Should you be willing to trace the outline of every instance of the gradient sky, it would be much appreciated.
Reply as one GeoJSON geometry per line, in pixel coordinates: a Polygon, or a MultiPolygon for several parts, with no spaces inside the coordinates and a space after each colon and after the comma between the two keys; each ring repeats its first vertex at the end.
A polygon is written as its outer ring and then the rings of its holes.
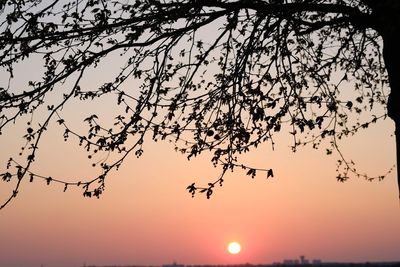
{"type": "MultiPolygon", "coordinates": [[[[263,173],[252,179],[240,170],[227,174],[223,188],[217,188],[209,201],[201,194],[194,198],[184,189],[193,182],[205,183],[215,180],[220,170],[212,167],[209,155],[203,155],[188,162],[185,156],[175,152],[169,142],[146,143],[144,156],[138,160],[133,154],[119,170],[108,177],[105,192],[99,200],[82,198],[82,190],[71,188],[64,194],[62,185],[47,186],[44,181],[25,182],[22,186],[18,198],[0,212],[0,267],[70,267],[86,265],[161,265],[175,261],[185,264],[206,264],[271,263],[304,255],[308,258],[326,261],[383,261],[400,260],[400,210],[395,171],[381,182],[371,182],[355,177],[344,183],[336,182],[336,153],[326,156],[324,150],[316,150],[306,147],[293,154],[290,149],[290,137],[284,135],[277,140],[274,152],[267,143],[243,158],[243,162],[261,168],[273,168],[275,177],[267,180],[263,173]],[[226,248],[229,242],[235,240],[242,244],[242,252],[237,255],[230,255],[226,248]]],[[[373,176],[383,174],[395,164],[394,127],[388,118],[341,142],[341,147],[347,158],[354,160],[358,169],[373,176]]],[[[46,135],[46,145],[41,146],[34,169],[42,174],[64,179],[89,176],[94,173],[86,154],[79,149],[76,139],[66,143],[62,139],[62,129],[53,122],[51,129],[46,135]]],[[[18,125],[4,131],[0,138],[0,165],[3,170],[9,157],[17,155],[23,143],[24,125],[18,125]]],[[[92,104],[86,104],[84,116],[75,105],[64,107],[64,115],[79,121],[92,112],[92,104]]],[[[17,81],[21,84],[40,75],[40,69],[25,64],[18,71],[23,74],[17,81]]],[[[109,74],[114,64],[109,64],[101,72],[87,78],[86,83],[92,86],[96,78],[109,74]]],[[[6,199],[13,185],[1,182],[0,187],[0,199],[6,199]]],[[[116,112],[112,105],[98,112],[106,114],[116,112]]]]}
{"type": "MultiPolygon", "coordinates": [[[[239,171],[229,174],[223,187],[217,190],[209,201],[200,195],[192,199],[184,188],[193,181],[206,182],[217,176],[219,171],[210,165],[207,155],[188,162],[185,157],[173,151],[171,143],[149,143],[142,159],[129,158],[120,170],[109,177],[105,193],[99,200],[83,198],[79,189],[71,189],[64,194],[60,185],[47,186],[43,181],[24,184],[17,199],[0,213],[0,266],[18,267],[53,266],[66,267],[87,264],[107,265],[146,264],[158,265],[175,261],[186,264],[270,263],[288,258],[297,258],[301,253],[312,259],[316,258],[328,261],[366,261],[399,260],[398,251],[400,244],[400,210],[395,175],[391,174],[383,182],[368,182],[362,179],[354,178],[343,184],[335,181],[335,155],[327,156],[321,151],[305,148],[296,153],[291,153],[284,136],[273,153],[268,146],[262,147],[243,160],[259,166],[269,166],[274,168],[275,178],[267,180],[262,174],[253,179],[239,171]],[[242,244],[242,253],[230,256],[226,251],[227,243],[235,239],[242,244]]],[[[387,120],[341,143],[347,155],[356,161],[358,167],[372,175],[383,173],[395,163],[392,122],[387,120]]],[[[62,177],[86,174],[90,171],[76,147],[56,139],[47,147],[41,148],[40,161],[37,168],[62,177]],[[61,150],[53,150],[57,144],[61,150]]],[[[20,139],[6,133],[1,136],[1,160],[5,161],[20,139]]],[[[7,192],[6,184],[1,183],[1,197],[7,192]]]]}

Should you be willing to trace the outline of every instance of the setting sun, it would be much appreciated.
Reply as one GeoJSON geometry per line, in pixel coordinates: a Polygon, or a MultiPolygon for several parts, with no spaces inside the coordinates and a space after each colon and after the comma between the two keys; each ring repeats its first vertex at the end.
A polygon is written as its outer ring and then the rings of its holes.
{"type": "Polygon", "coordinates": [[[241,245],[237,242],[230,242],[228,245],[228,252],[231,254],[238,254],[241,250],[241,245]]]}

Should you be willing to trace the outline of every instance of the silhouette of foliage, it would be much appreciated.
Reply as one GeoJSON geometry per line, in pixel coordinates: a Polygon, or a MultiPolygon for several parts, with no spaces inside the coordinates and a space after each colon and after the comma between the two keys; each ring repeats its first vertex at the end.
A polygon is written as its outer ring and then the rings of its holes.
{"type": "MultiPolygon", "coordinates": [[[[190,159],[206,151],[212,151],[212,164],[222,167],[222,173],[216,180],[203,187],[192,184],[186,189],[193,195],[198,192],[210,197],[217,184],[222,185],[226,171],[241,168],[252,178],[259,172],[265,172],[267,178],[274,176],[272,169],[259,169],[241,164],[237,156],[268,142],[274,147],[274,137],[281,132],[289,132],[293,139],[291,146],[293,151],[307,143],[317,149],[325,138],[329,140],[327,154],[339,151],[337,180],[346,181],[351,173],[360,176],[352,162],[345,159],[338,147],[338,140],[389,116],[398,126],[400,81],[399,68],[400,57],[396,37],[400,29],[400,2],[392,0],[195,0],[136,0],[116,1],[94,0],[55,1],[35,0],[7,0],[0,2],[0,67],[8,76],[0,90],[0,134],[9,125],[27,118],[29,122],[24,133],[26,144],[18,158],[10,158],[5,171],[0,176],[4,182],[15,181],[15,189],[2,208],[16,196],[22,180],[28,177],[31,182],[37,178],[45,180],[47,184],[62,183],[65,191],[71,185],[82,187],[85,197],[99,197],[104,190],[105,180],[110,171],[119,167],[129,154],[142,155],[145,138],[150,137],[154,140],[173,140],[177,149],[190,159]],[[115,153],[120,157],[112,162],[107,156],[92,165],[101,169],[101,174],[85,181],[71,183],[33,172],[32,166],[44,133],[55,125],[63,128],[64,140],[77,139],[90,158],[97,153],[115,153]],[[115,117],[113,125],[107,125],[98,114],[89,115],[83,122],[89,127],[87,132],[73,128],[63,114],[63,108],[74,100],[94,102],[107,95],[116,96],[116,104],[123,112],[115,117]],[[81,82],[87,72],[118,57],[126,62],[115,67],[120,72],[96,89],[88,89],[81,82]],[[42,75],[22,89],[13,87],[13,81],[23,74],[17,72],[17,65],[41,60],[44,67],[42,75]],[[32,122],[33,115],[44,107],[46,111],[40,123],[32,122]],[[50,94],[59,96],[59,102],[54,104],[47,99],[50,94]],[[125,86],[134,81],[137,87],[125,86]]],[[[383,179],[385,175],[376,177],[364,176],[368,180],[383,179]]]]}

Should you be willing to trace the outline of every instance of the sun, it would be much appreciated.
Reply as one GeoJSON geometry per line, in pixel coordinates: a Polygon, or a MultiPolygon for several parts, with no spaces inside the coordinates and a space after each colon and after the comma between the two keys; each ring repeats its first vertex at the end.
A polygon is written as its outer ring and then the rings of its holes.
{"type": "Polygon", "coordinates": [[[241,246],[238,242],[234,241],[228,244],[228,252],[231,254],[238,254],[241,250],[241,246]]]}

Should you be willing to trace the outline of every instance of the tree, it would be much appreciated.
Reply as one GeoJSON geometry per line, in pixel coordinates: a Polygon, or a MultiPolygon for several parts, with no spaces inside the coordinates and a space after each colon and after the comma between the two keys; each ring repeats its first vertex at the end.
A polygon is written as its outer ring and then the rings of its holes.
{"type": "MultiPolygon", "coordinates": [[[[71,185],[82,186],[85,197],[98,196],[103,192],[107,174],[120,166],[129,154],[142,155],[145,137],[150,136],[154,140],[173,140],[177,149],[190,159],[208,150],[213,153],[212,163],[222,168],[221,177],[202,188],[194,183],[188,187],[189,193],[205,193],[209,198],[216,184],[222,184],[225,171],[242,167],[253,178],[258,171],[265,171],[268,177],[273,176],[272,169],[260,169],[242,165],[237,157],[265,142],[274,143],[274,136],[283,130],[293,136],[292,150],[307,143],[318,149],[322,140],[329,139],[328,154],[335,150],[339,152],[337,180],[346,181],[351,173],[359,176],[352,162],[345,159],[338,148],[337,141],[389,116],[395,123],[397,130],[400,126],[400,115],[398,103],[400,99],[400,55],[396,39],[400,32],[400,2],[393,0],[198,0],[193,1],[177,0],[114,1],[96,0],[59,1],[29,0],[21,1],[7,0],[1,2],[0,67],[9,77],[0,90],[0,132],[13,123],[28,121],[24,135],[26,143],[18,159],[10,158],[5,171],[1,175],[3,181],[15,181],[15,190],[0,208],[8,204],[17,195],[21,180],[39,178],[64,184],[66,189],[71,185]],[[31,171],[38,148],[47,129],[56,125],[63,128],[65,140],[78,139],[90,158],[93,154],[114,152],[120,157],[113,162],[105,156],[99,165],[101,174],[82,182],[67,182],[31,171]],[[84,120],[89,130],[73,129],[63,115],[62,109],[75,100],[94,102],[106,96],[115,96],[116,107],[123,110],[115,119],[112,125],[104,125],[97,114],[91,114],[84,120]],[[95,70],[99,63],[117,58],[125,60],[116,76],[95,89],[86,89],[82,82],[88,70],[95,70]],[[15,69],[20,64],[39,60],[43,63],[43,77],[31,82],[22,90],[13,87],[13,83],[19,76],[15,69]],[[31,121],[32,115],[38,112],[46,114],[41,122],[31,121]],[[136,88],[126,87],[133,82],[141,84],[136,88]],[[49,95],[59,96],[50,101],[49,95]]],[[[400,153],[400,134],[396,131],[397,152],[400,153]]],[[[383,179],[382,175],[365,179],[383,179]]]]}

